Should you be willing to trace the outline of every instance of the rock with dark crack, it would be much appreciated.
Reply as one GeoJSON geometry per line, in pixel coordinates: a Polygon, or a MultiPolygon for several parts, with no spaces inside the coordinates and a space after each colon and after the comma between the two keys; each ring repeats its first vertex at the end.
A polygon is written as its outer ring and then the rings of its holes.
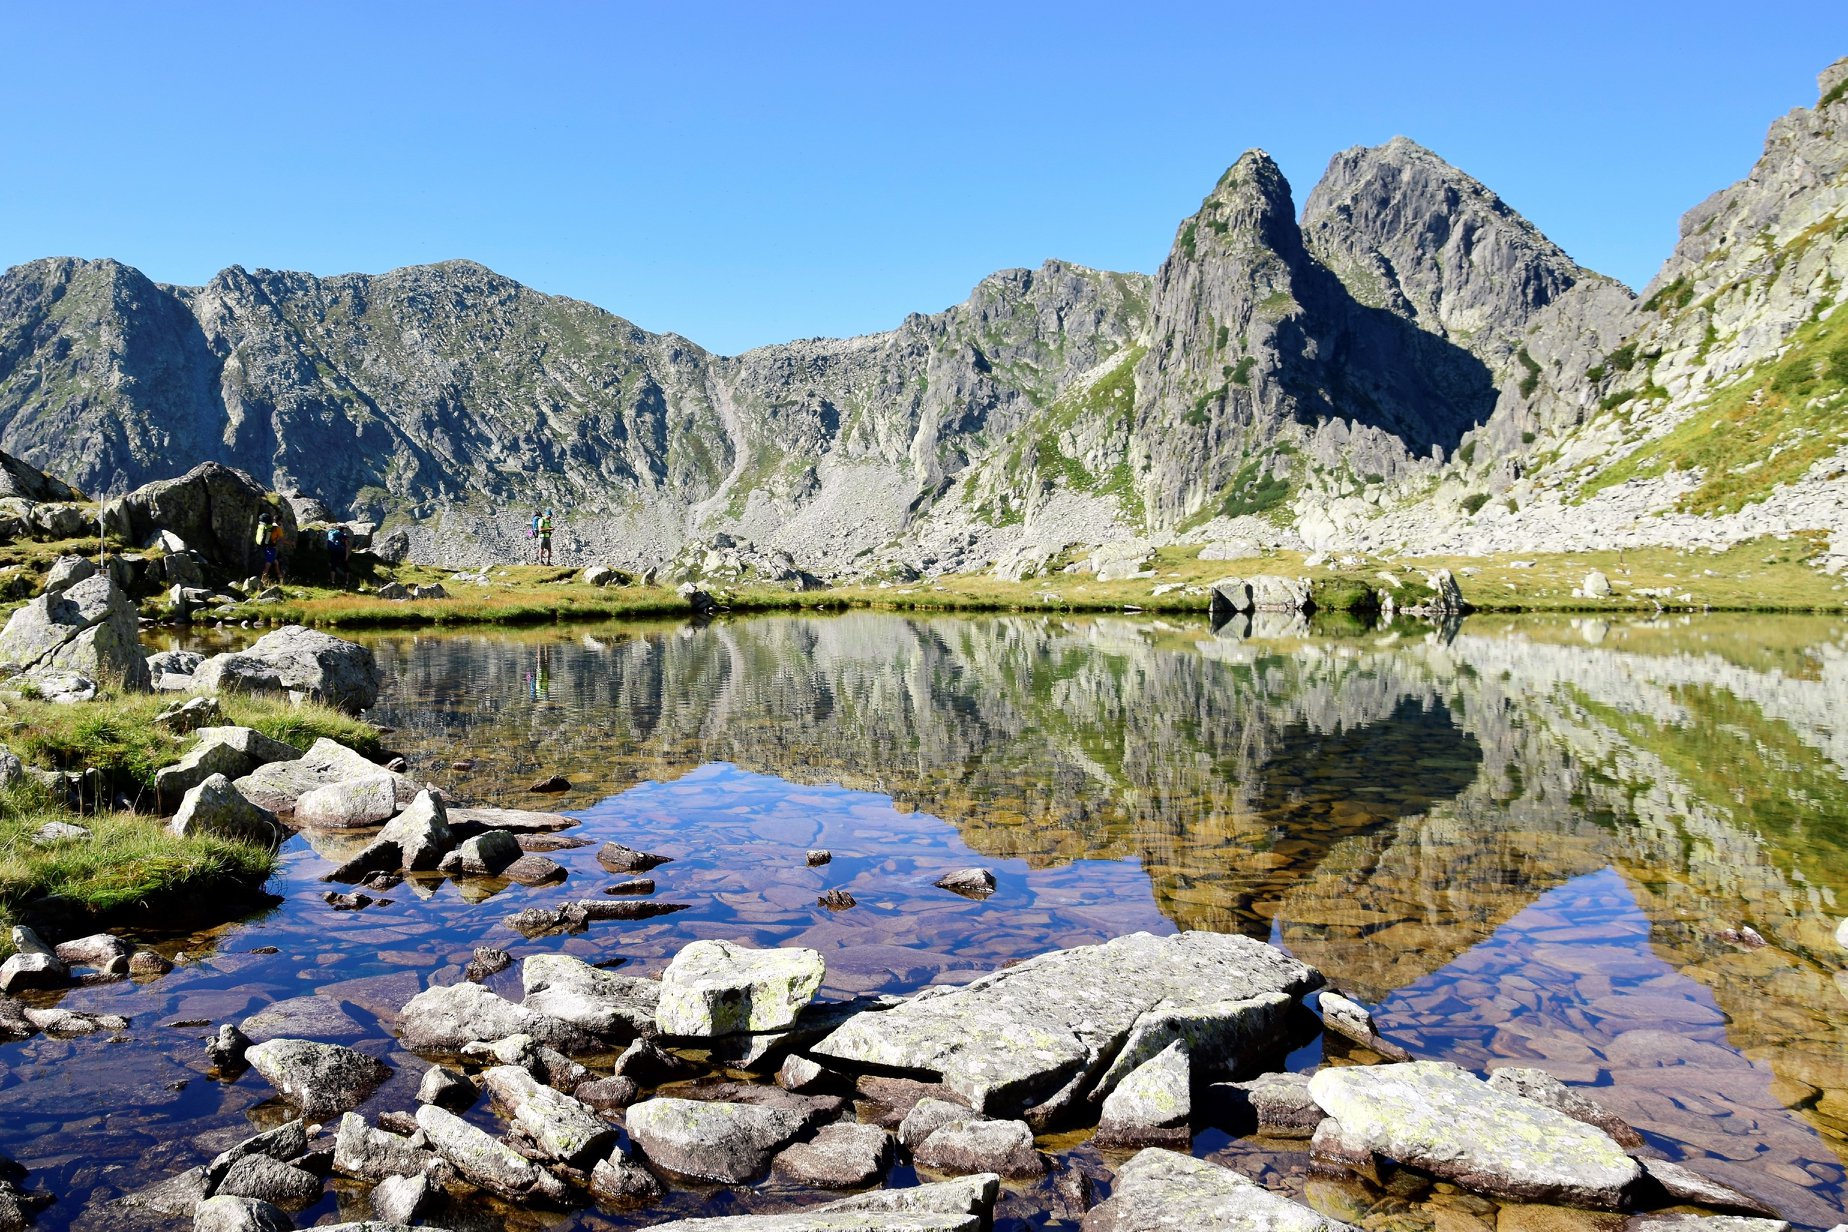
{"type": "Polygon", "coordinates": [[[1101,1145],[1118,1147],[1141,1146],[1164,1146],[1183,1148],[1191,1141],[1191,1069],[1186,1041],[1177,1038],[1161,1052],[1129,1073],[1104,1100],[1095,1140],[1101,1145]]]}
{"type": "Polygon", "coordinates": [[[1544,1105],[1501,1091],[1455,1066],[1436,1062],[1405,1063],[1321,1070],[1310,1080],[1310,1096],[1338,1122],[1343,1138],[1382,1157],[1419,1168],[1492,1197],[1609,1209],[1621,1207],[1624,1190],[1640,1176],[1639,1165],[1606,1133],[1544,1105]]]}
{"type": "Polygon", "coordinates": [[[1110,1198],[1090,1211],[1082,1221],[1083,1232],[1144,1232],[1149,1229],[1182,1229],[1193,1232],[1352,1232],[1352,1227],[1274,1193],[1234,1171],[1170,1150],[1151,1148],[1138,1153],[1117,1170],[1110,1198]]]}
{"type": "Polygon", "coordinates": [[[794,1138],[804,1127],[808,1119],[797,1111],[734,1102],[657,1098],[630,1106],[626,1119],[627,1132],[654,1166],[693,1179],[740,1185],[764,1174],[776,1152],[794,1138]]]}
{"type": "Polygon", "coordinates": [[[505,1065],[492,1067],[482,1074],[482,1082],[497,1106],[505,1110],[515,1126],[548,1157],[575,1168],[588,1169],[616,1143],[616,1129],[580,1101],[540,1083],[525,1069],[505,1065]]]}
{"type": "Polygon", "coordinates": [[[972,1117],[953,1121],[934,1130],[912,1150],[913,1160],[920,1169],[962,1175],[990,1172],[1013,1179],[1027,1179],[1044,1175],[1048,1169],[1047,1159],[1035,1148],[1032,1130],[1023,1120],[994,1120],[972,1117]]]}
{"type": "Polygon", "coordinates": [[[569,1195],[563,1181],[485,1132],[434,1105],[422,1105],[415,1118],[434,1149],[471,1183],[507,1198],[518,1200],[540,1199],[561,1204],[569,1195]]]}
{"type": "Polygon", "coordinates": [[[523,1034],[568,1053],[588,1051],[598,1044],[593,1035],[578,1026],[525,1005],[516,1004],[473,982],[427,988],[404,1006],[399,1019],[399,1034],[406,1047],[419,1051],[460,1054],[465,1046],[523,1034]]]}
{"type": "Polygon", "coordinates": [[[817,1058],[844,1066],[933,1073],[980,1112],[1019,1113],[1041,1104],[1065,1105],[1086,1094],[1101,1100],[1119,1076],[1180,1038],[1188,1038],[1196,1067],[1206,1074],[1235,1067],[1245,1057],[1280,1040],[1289,1000],[1322,982],[1319,973],[1270,946],[1240,936],[1188,931],[1165,939],[1141,932],[1098,945],[1051,952],[953,988],[932,988],[882,1013],[857,1015],[810,1050],[817,1058]]]}
{"type": "Polygon", "coordinates": [[[798,1183],[822,1188],[845,1189],[860,1188],[876,1183],[891,1166],[895,1149],[891,1136],[878,1126],[842,1120],[823,1127],[812,1139],[789,1146],[776,1156],[773,1166],[774,1172],[798,1183]]]}
{"type": "Polygon", "coordinates": [[[595,968],[581,960],[565,954],[532,954],[522,962],[523,1005],[530,1011],[550,1017],[605,1041],[614,1041],[652,1032],[661,985],[654,980],[625,976],[595,968]]]}
{"type": "Polygon", "coordinates": [[[664,1035],[705,1038],[745,1033],[777,1031],[793,1025],[799,1012],[812,1000],[825,975],[825,964],[819,952],[797,946],[759,950],[719,940],[698,940],[680,949],[662,975],[655,1024],[664,1035]]]}
{"type": "Polygon", "coordinates": [[[324,1118],[355,1107],[390,1075],[389,1066],[352,1048],[300,1039],[278,1038],[251,1046],[244,1057],[282,1096],[309,1117],[324,1118]]]}
{"type": "Polygon", "coordinates": [[[1640,1132],[1592,1098],[1575,1091],[1544,1070],[1532,1068],[1509,1067],[1493,1070],[1487,1080],[1490,1087],[1543,1105],[1605,1132],[1627,1151],[1635,1151],[1646,1144],[1640,1132]]]}

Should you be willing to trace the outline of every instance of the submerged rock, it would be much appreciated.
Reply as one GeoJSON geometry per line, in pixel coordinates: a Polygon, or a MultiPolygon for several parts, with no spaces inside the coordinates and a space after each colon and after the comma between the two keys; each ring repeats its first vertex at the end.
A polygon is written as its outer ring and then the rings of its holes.
{"type": "Polygon", "coordinates": [[[992,894],[997,886],[996,878],[990,870],[977,867],[952,871],[939,878],[934,884],[938,887],[969,897],[984,898],[992,894]]]}
{"type": "Polygon", "coordinates": [[[1623,1190],[1640,1176],[1639,1167],[1608,1134],[1538,1103],[1506,1093],[1452,1065],[1434,1062],[1405,1063],[1321,1070],[1310,1080],[1310,1094],[1337,1122],[1346,1142],[1494,1197],[1614,1209],[1621,1205],[1623,1190]]]}
{"type": "Polygon", "coordinates": [[[820,1059],[860,1066],[931,1073],[979,1111],[1017,1113],[1043,1103],[1062,1108],[1086,1093],[1100,1100],[1120,1076],[1183,1036],[1189,1037],[1195,1064],[1204,1073],[1234,1068],[1245,1056],[1280,1041],[1290,1000],[1322,982],[1319,973],[1268,945],[1239,936],[1191,931],[1163,939],[1141,932],[1099,945],[1055,951],[977,979],[961,988],[932,989],[881,1013],[857,1015],[809,1050],[820,1059]]]}
{"type": "Polygon", "coordinates": [[[1141,1151],[1118,1169],[1109,1198],[1084,1216],[1082,1232],[1143,1232],[1150,1229],[1184,1229],[1188,1232],[1353,1232],[1350,1226],[1281,1196],[1234,1171],[1174,1151],[1152,1148],[1141,1151]]]}
{"type": "Polygon", "coordinates": [[[688,1037],[707,1037],[780,1030],[794,1025],[798,1012],[812,1000],[825,975],[825,963],[817,951],[797,947],[757,950],[717,940],[700,940],[687,945],[677,953],[662,976],[655,1025],[664,1034],[688,1037]]]}
{"type": "Polygon", "coordinates": [[[671,862],[671,858],[638,851],[614,842],[606,842],[599,850],[596,857],[600,865],[609,871],[615,873],[645,872],[664,863],[671,862]]]}
{"type": "Polygon", "coordinates": [[[658,1098],[630,1106],[626,1119],[627,1131],[653,1165],[692,1179],[731,1184],[741,1184],[763,1174],[775,1153],[803,1130],[808,1118],[793,1110],[730,1102],[658,1098]]]}

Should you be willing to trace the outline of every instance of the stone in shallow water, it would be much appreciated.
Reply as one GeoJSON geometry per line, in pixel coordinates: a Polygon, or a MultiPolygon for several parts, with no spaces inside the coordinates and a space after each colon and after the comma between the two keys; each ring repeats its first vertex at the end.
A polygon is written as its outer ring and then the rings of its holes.
{"type": "Polygon", "coordinates": [[[817,951],[797,947],[757,950],[717,940],[698,940],[680,949],[662,976],[655,1025],[664,1034],[689,1037],[708,1037],[780,1030],[793,1025],[800,1010],[812,1000],[825,974],[825,963],[817,951]]]}
{"type": "Polygon", "coordinates": [[[774,1153],[802,1131],[808,1119],[795,1110],[728,1102],[657,1098],[633,1105],[625,1118],[627,1131],[652,1164],[693,1179],[738,1184],[754,1179],[766,1170],[774,1153]]]}
{"type": "Polygon", "coordinates": [[[549,1157],[577,1168],[589,1167],[606,1154],[616,1139],[616,1129],[580,1101],[539,1083],[527,1070],[509,1065],[491,1067],[482,1074],[482,1081],[497,1105],[506,1110],[514,1124],[549,1157]]]}
{"type": "Polygon", "coordinates": [[[309,1117],[325,1117],[356,1106],[388,1077],[391,1070],[380,1061],[350,1048],[300,1039],[277,1038],[249,1047],[244,1058],[285,1098],[309,1117]]]}
{"type": "Polygon", "coordinates": [[[655,1226],[655,1232],[975,1232],[990,1225],[1000,1180],[992,1173],[898,1189],[878,1190],[810,1208],[773,1215],[756,1215],[684,1220],[655,1226]]]}
{"type": "Polygon", "coordinates": [[[1118,1169],[1110,1198],[1086,1214],[1081,1225],[1084,1232],[1141,1232],[1146,1229],[1185,1229],[1189,1232],[1351,1232],[1350,1226],[1278,1195],[1234,1171],[1169,1150],[1151,1148],[1140,1152],[1118,1169]]]}
{"type": "Polygon", "coordinates": [[[635,850],[614,842],[606,842],[599,850],[596,857],[600,865],[609,871],[615,873],[645,872],[664,863],[671,862],[671,858],[635,850]]]}
{"type": "Polygon", "coordinates": [[[1103,1146],[1145,1146],[1160,1145],[1183,1147],[1191,1140],[1191,1070],[1186,1043],[1178,1038],[1157,1056],[1137,1067],[1116,1086],[1104,1101],[1096,1139],[1103,1146]]]}
{"type": "Polygon", "coordinates": [[[1510,1067],[1491,1071],[1487,1081],[1491,1087],[1543,1105],[1605,1132],[1628,1151],[1644,1146],[1642,1135],[1622,1119],[1592,1099],[1572,1090],[1546,1071],[1532,1068],[1510,1067]]]}
{"type": "MultiPolygon", "coordinates": [[[[882,1013],[858,1015],[809,1050],[818,1058],[859,1066],[937,1073],[945,1085],[982,1112],[1019,1112],[1066,1088],[1081,1087],[1127,1044],[1139,1021],[1150,1015],[1138,1043],[1152,1057],[1177,1036],[1156,1023],[1176,1023],[1223,1003],[1238,1009],[1234,1023],[1247,1023],[1252,998],[1291,998],[1321,983],[1319,973],[1266,944],[1235,935],[1188,931],[1168,938],[1140,932],[1099,945],[1051,952],[955,988],[931,989],[882,1013]]],[[[1262,1029],[1232,1032],[1245,1051],[1277,1043],[1284,1017],[1264,1011],[1262,1029]]],[[[1241,1057],[1215,1054],[1190,1039],[1195,1064],[1204,1072],[1235,1067],[1241,1057]]],[[[1095,1097],[1108,1093],[1109,1083],[1100,1083],[1095,1097]]],[[[1210,1014],[1197,1025],[1219,1022],[1210,1014]]]]}
{"type": "Polygon", "coordinates": [[[604,1040],[618,1039],[652,1030],[660,988],[654,980],[619,975],[595,968],[581,960],[564,954],[535,954],[523,960],[521,972],[525,1008],[604,1040]]]}
{"type": "Polygon", "coordinates": [[[939,1172],[966,1175],[992,1172],[1006,1177],[1021,1179],[1037,1177],[1048,1171],[1047,1161],[1035,1148],[1031,1129],[1024,1121],[970,1118],[956,1120],[933,1131],[913,1149],[913,1158],[918,1167],[939,1172]]]}
{"type": "Polygon", "coordinates": [[[272,1204],[252,1198],[228,1195],[210,1197],[199,1203],[193,1214],[193,1232],[290,1232],[293,1226],[287,1214],[272,1204]]]}
{"type": "Polygon", "coordinates": [[[401,1012],[399,1028],[403,1043],[414,1050],[459,1053],[467,1045],[523,1034],[567,1052],[587,1050],[596,1043],[592,1035],[574,1024],[509,1001],[479,984],[467,982],[425,989],[406,1004],[401,1012]]]}
{"type": "Polygon", "coordinates": [[[1310,1096],[1338,1122],[1343,1139],[1389,1159],[1422,1168],[1442,1178],[1495,1197],[1614,1209],[1621,1205],[1623,1189],[1640,1175],[1639,1167],[1608,1134],[1536,1102],[1504,1093],[1453,1065],[1435,1062],[1408,1063],[1320,1070],[1310,1081],[1310,1096]]]}
{"type": "Polygon", "coordinates": [[[484,1189],[514,1199],[537,1197],[560,1202],[566,1195],[565,1185],[557,1178],[489,1134],[434,1105],[422,1105],[415,1119],[435,1150],[448,1160],[464,1178],[484,1189]]]}
{"type": "Polygon", "coordinates": [[[978,867],[955,870],[942,876],[934,884],[938,887],[969,897],[985,898],[994,892],[997,883],[994,874],[987,869],[978,867]]]}
{"type": "Polygon", "coordinates": [[[1215,1084],[1208,1092],[1208,1102],[1214,1113],[1242,1125],[1255,1121],[1258,1133],[1273,1137],[1309,1138],[1326,1115],[1310,1096],[1308,1090],[1309,1074],[1279,1072],[1240,1082],[1215,1084]]]}
{"type": "Polygon", "coordinates": [[[892,1164],[893,1144],[890,1134],[877,1126],[844,1121],[823,1127],[812,1140],[787,1147],[775,1158],[774,1171],[796,1182],[818,1187],[842,1189],[861,1187],[875,1183],[892,1164]]]}
{"type": "Polygon", "coordinates": [[[1661,1160],[1646,1159],[1639,1161],[1649,1180],[1655,1183],[1673,1201],[1690,1203],[1715,1210],[1776,1218],[1777,1212],[1757,1199],[1681,1165],[1661,1160]]]}

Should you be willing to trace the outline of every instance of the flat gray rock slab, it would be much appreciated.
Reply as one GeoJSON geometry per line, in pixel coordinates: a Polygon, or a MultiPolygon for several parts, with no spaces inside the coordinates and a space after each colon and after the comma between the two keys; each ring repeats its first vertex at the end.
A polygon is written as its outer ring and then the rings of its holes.
{"type": "Polygon", "coordinates": [[[1140,1151],[1118,1170],[1110,1198],[1084,1215],[1082,1232],[1144,1232],[1151,1229],[1184,1229],[1188,1232],[1352,1232],[1352,1227],[1274,1193],[1236,1172],[1171,1150],[1153,1148],[1140,1151]]]}
{"type": "Polygon", "coordinates": [[[603,971],[567,954],[535,954],[522,961],[523,1006],[530,1012],[561,1022],[605,1041],[652,1031],[660,988],[656,981],[603,971]]]}
{"type": "Polygon", "coordinates": [[[1187,1036],[1196,1065],[1205,1072],[1234,1064],[1238,1058],[1213,1055],[1218,1045],[1180,1028],[1192,1017],[1209,1026],[1223,1021],[1219,1006],[1245,1006],[1231,1035],[1248,1047],[1269,1046],[1282,1026],[1283,1014],[1252,1009],[1295,997],[1322,983],[1320,973],[1269,945],[1240,936],[1188,931],[1168,938],[1139,932],[1098,945],[1054,951],[954,988],[930,989],[887,1011],[856,1016],[811,1049],[814,1055],[846,1065],[940,1074],[942,1082],[982,1113],[1015,1114],[1073,1087],[1099,1084],[1096,1098],[1108,1092],[1099,1072],[1136,1035],[1136,1064],[1161,1052],[1174,1038],[1187,1036]]]}
{"type": "Polygon", "coordinates": [[[513,1003],[477,983],[463,983],[426,989],[406,1003],[399,1017],[399,1032],[404,1045],[415,1050],[460,1054],[467,1045],[490,1042],[521,1034],[567,1052],[587,1050],[595,1044],[595,1038],[578,1026],[521,1004],[513,1003]]]}
{"type": "Polygon", "coordinates": [[[1640,1175],[1639,1165],[1606,1133],[1555,1110],[1495,1088],[1454,1065],[1436,1062],[1406,1063],[1321,1070],[1310,1080],[1309,1094],[1339,1124],[1342,1138],[1348,1143],[1494,1197],[1608,1209],[1621,1207],[1623,1189],[1640,1175]]]}
{"type": "Polygon", "coordinates": [[[878,1190],[810,1208],[771,1215],[739,1216],[684,1220],[656,1225],[655,1232],[885,1232],[973,1232],[989,1225],[1000,1179],[991,1173],[900,1189],[878,1190]]]}

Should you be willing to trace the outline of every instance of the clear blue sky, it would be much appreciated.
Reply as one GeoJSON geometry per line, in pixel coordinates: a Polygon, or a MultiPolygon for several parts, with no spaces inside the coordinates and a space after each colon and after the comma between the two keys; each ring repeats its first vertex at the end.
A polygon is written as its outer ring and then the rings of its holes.
{"type": "Polygon", "coordinates": [[[793,337],[869,332],[956,302],[987,272],[1057,257],[1110,269],[1155,270],[1184,217],[1244,148],[1268,148],[1303,200],[1335,150],[1408,134],[1488,184],[1582,262],[1640,287],[1671,248],[1682,211],[1747,172],[1775,115],[1815,101],[1814,74],[1848,48],[1848,3],[1397,4],[930,4],[230,3],[0,3],[0,267],[51,254],[118,258],[165,282],[200,283],[228,264],[339,274],[467,256],[544,291],[572,295],[725,353],[793,337]]]}

